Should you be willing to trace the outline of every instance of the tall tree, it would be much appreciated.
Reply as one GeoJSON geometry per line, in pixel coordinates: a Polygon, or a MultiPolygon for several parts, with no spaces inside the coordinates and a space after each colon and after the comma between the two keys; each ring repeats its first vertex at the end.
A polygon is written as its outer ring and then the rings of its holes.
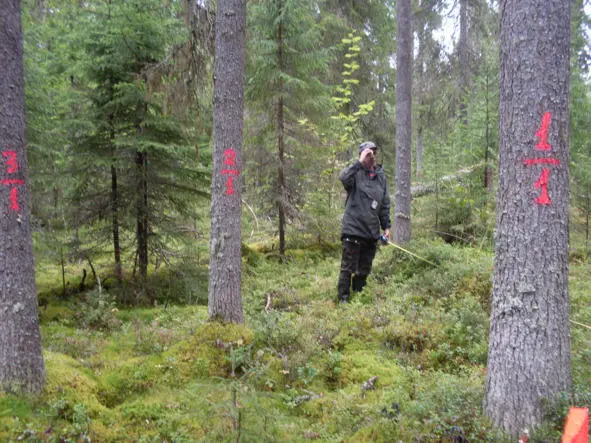
{"type": "Polygon", "coordinates": [[[459,83],[460,101],[459,107],[460,113],[460,117],[465,124],[467,118],[466,103],[466,94],[468,86],[469,76],[469,65],[468,28],[468,0],[459,0],[459,12],[460,30],[458,44],[459,73],[460,77],[459,83]]]}
{"type": "Polygon", "coordinates": [[[216,28],[214,72],[214,142],[212,188],[210,256],[209,317],[218,317],[227,322],[243,323],[243,314],[241,292],[241,203],[242,187],[241,178],[242,162],[245,42],[246,34],[246,0],[219,0],[216,20],[216,28]]]}
{"type": "Polygon", "coordinates": [[[485,406],[486,414],[499,426],[514,434],[539,422],[542,416],[542,399],[549,398],[571,387],[569,329],[568,246],[569,159],[568,150],[569,112],[570,3],[559,0],[503,0],[501,5],[500,145],[495,260],[485,406]]]}
{"type": "Polygon", "coordinates": [[[397,20],[396,85],[396,177],[395,210],[393,239],[396,243],[403,244],[410,242],[411,232],[410,218],[411,194],[411,162],[412,140],[412,17],[411,0],[398,0],[397,5],[397,20]]]}
{"type": "Polygon", "coordinates": [[[316,122],[323,118],[332,107],[329,92],[322,76],[328,68],[329,51],[322,47],[322,24],[318,23],[317,4],[312,0],[257,0],[252,3],[249,15],[251,22],[249,44],[252,49],[251,53],[247,94],[250,108],[257,113],[259,132],[266,135],[266,142],[276,148],[276,171],[270,181],[275,192],[274,201],[278,216],[279,252],[283,259],[286,248],[286,229],[289,219],[298,216],[298,204],[301,200],[302,180],[293,171],[300,163],[303,167],[308,160],[296,152],[308,134],[302,131],[301,121],[308,119],[316,122]]]}
{"type": "Polygon", "coordinates": [[[159,0],[146,0],[139,2],[114,0],[108,3],[98,2],[86,10],[75,29],[84,49],[85,77],[88,107],[77,119],[72,144],[76,154],[70,159],[73,171],[84,171],[84,176],[77,175],[70,197],[78,207],[72,218],[81,224],[93,224],[98,234],[108,213],[111,220],[110,232],[115,258],[115,274],[120,279],[126,247],[134,240],[136,248],[137,266],[142,281],[147,276],[149,255],[166,249],[171,235],[179,240],[179,215],[188,215],[192,206],[186,203],[193,200],[203,180],[204,171],[195,170],[195,152],[182,128],[178,110],[171,111],[166,92],[160,86],[168,76],[167,69],[173,63],[167,56],[171,47],[188,37],[180,30],[174,2],[165,7],[159,0]]]}
{"type": "Polygon", "coordinates": [[[440,47],[433,37],[432,33],[441,23],[441,17],[437,10],[441,7],[442,0],[419,0],[418,8],[413,16],[414,20],[413,26],[416,36],[417,47],[414,68],[416,82],[413,82],[414,94],[417,106],[412,106],[416,116],[413,125],[416,129],[416,143],[415,168],[417,178],[423,176],[423,144],[424,136],[433,120],[432,103],[435,88],[441,88],[441,83],[435,78],[440,64],[440,47]]]}
{"type": "Polygon", "coordinates": [[[0,390],[17,393],[38,393],[45,384],[45,369],[42,354],[37,305],[31,233],[29,223],[29,208],[25,138],[25,114],[22,29],[19,0],[4,1],[0,13],[0,117],[1,183],[0,196],[0,231],[2,239],[0,250],[0,390]]]}

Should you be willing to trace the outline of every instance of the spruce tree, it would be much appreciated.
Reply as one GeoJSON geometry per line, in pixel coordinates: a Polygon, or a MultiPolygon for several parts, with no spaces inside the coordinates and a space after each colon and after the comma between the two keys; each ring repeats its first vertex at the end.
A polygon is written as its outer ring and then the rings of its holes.
{"type": "Polygon", "coordinates": [[[316,2],[296,0],[259,0],[252,3],[249,14],[249,49],[250,57],[247,76],[247,95],[249,108],[257,115],[258,139],[263,140],[265,145],[275,147],[275,159],[270,162],[268,157],[274,155],[266,148],[263,161],[269,166],[259,171],[266,175],[263,179],[271,188],[278,221],[279,253],[283,258],[286,248],[286,227],[290,218],[298,216],[302,193],[302,182],[297,174],[299,167],[303,167],[309,160],[300,150],[305,134],[298,122],[307,118],[318,122],[332,106],[329,89],[325,84],[322,75],[327,71],[330,52],[322,46],[322,29],[317,20],[316,2]],[[275,172],[271,174],[271,165],[275,166],[275,172]]]}
{"type": "Polygon", "coordinates": [[[135,244],[135,254],[128,255],[135,263],[143,281],[147,275],[149,256],[157,250],[167,249],[170,236],[179,238],[179,215],[189,215],[193,206],[192,200],[199,195],[204,195],[205,171],[197,168],[194,148],[190,145],[178,118],[168,110],[165,98],[155,85],[162,83],[160,65],[168,62],[166,58],[174,43],[187,38],[185,34],[175,35],[179,23],[171,14],[170,6],[165,6],[155,0],[143,2],[112,1],[106,4],[99,3],[89,14],[85,29],[86,74],[90,87],[88,91],[89,111],[80,117],[87,129],[76,133],[73,142],[75,155],[73,165],[75,171],[85,171],[85,176],[77,179],[72,198],[80,207],[76,217],[80,222],[95,223],[99,229],[107,217],[111,219],[110,227],[115,263],[115,275],[121,281],[123,254],[129,245],[135,244]]]}

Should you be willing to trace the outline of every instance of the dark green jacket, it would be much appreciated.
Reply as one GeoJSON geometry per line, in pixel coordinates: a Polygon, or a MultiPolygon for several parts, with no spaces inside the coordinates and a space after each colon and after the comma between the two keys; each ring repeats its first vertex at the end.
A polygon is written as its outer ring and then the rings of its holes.
{"type": "Polygon", "coordinates": [[[357,160],[354,164],[342,170],[339,177],[347,193],[347,199],[342,224],[341,238],[348,236],[377,240],[380,235],[380,228],[386,229],[391,227],[390,214],[390,199],[385,175],[381,166],[372,171],[366,168],[357,160]],[[372,209],[373,200],[376,207],[372,209]]]}

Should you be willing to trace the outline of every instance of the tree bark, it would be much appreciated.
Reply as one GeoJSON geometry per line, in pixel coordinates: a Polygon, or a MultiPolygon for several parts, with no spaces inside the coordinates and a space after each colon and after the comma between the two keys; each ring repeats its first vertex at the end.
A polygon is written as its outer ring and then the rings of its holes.
{"type": "Polygon", "coordinates": [[[410,242],[411,232],[410,217],[411,195],[410,189],[411,185],[412,120],[412,35],[411,0],[399,0],[397,4],[397,47],[396,64],[397,68],[396,79],[396,181],[395,204],[395,218],[393,234],[394,243],[403,244],[410,242]]]}
{"type": "Polygon", "coordinates": [[[115,165],[111,165],[111,192],[110,199],[112,218],[112,228],[114,252],[115,268],[115,275],[120,285],[122,281],[121,249],[120,248],[119,229],[118,206],[119,205],[117,181],[117,171],[115,165]]]}
{"type": "Polygon", "coordinates": [[[495,423],[514,435],[538,423],[542,417],[541,400],[571,388],[570,364],[568,270],[568,213],[569,157],[568,153],[569,101],[570,4],[561,0],[503,0],[501,6],[500,154],[497,205],[495,258],[485,405],[485,412],[495,423]]]}
{"type": "Polygon", "coordinates": [[[148,258],[148,186],[146,174],[147,162],[147,152],[137,151],[135,160],[137,172],[136,209],[136,236],[138,256],[138,266],[142,280],[145,280],[147,276],[148,258]]]}
{"type": "Polygon", "coordinates": [[[484,162],[485,164],[483,180],[483,186],[487,193],[491,193],[493,186],[493,170],[490,164],[490,148],[491,144],[490,127],[489,94],[490,78],[488,68],[487,66],[486,79],[486,85],[485,104],[486,108],[485,125],[485,143],[484,162]]]}
{"type": "Polygon", "coordinates": [[[458,52],[460,76],[460,83],[459,87],[460,97],[459,109],[461,121],[465,124],[467,123],[466,94],[468,86],[469,77],[468,36],[468,0],[460,0],[460,11],[459,15],[460,21],[460,32],[458,44],[458,52]]]}
{"type": "Polygon", "coordinates": [[[422,125],[417,131],[416,154],[416,177],[420,179],[423,175],[422,161],[423,157],[423,130],[422,125]]]}
{"type": "Polygon", "coordinates": [[[209,310],[210,317],[233,323],[244,323],[241,294],[241,200],[242,186],[240,177],[242,166],[243,118],[244,86],[243,81],[245,52],[246,0],[219,0],[216,21],[216,51],[214,67],[214,147],[211,216],[209,310]]]}
{"type": "Polygon", "coordinates": [[[6,0],[0,10],[0,98],[0,168],[0,235],[2,239],[0,249],[0,391],[16,393],[39,393],[44,386],[46,376],[41,346],[36,292],[32,243],[29,221],[29,196],[27,186],[27,169],[25,139],[25,118],[23,52],[20,0],[6,0]]]}
{"type": "MultiPolygon", "coordinates": [[[[281,259],[285,257],[285,201],[286,197],[285,192],[286,188],[285,183],[285,152],[284,129],[285,124],[284,115],[284,86],[282,77],[280,77],[278,83],[279,98],[277,108],[277,129],[278,151],[278,192],[277,200],[279,220],[279,251],[281,259]]],[[[280,18],[278,25],[278,60],[279,72],[282,73],[284,68],[283,46],[282,23],[280,18]]],[[[282,10],[282,1],[279,0],[279,9],[282,10]]]]}

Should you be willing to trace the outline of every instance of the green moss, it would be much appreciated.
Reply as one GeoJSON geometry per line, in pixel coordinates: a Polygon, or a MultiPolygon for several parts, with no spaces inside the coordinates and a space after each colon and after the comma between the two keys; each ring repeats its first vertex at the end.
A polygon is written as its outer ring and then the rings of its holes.
{"type": "Polygon", "coordinates": [[[177,359],[181,377],[188,378],[212,376],[224,377],[230,375],[232,368],[230,356],[232,350],[251,344],[254,339],[254,333],[243,325],[229,324],[224,324],[217,322],[208,322],[197,329],[192,337],[164,353],[164,357],[173,357],[177,359]]]}
{"type": "Polygon", "coordinates": [[[32,410],[31,400],[24,398],[20,398],[16,396],[8,394],[4,394],[0,393],[0,417],[13,417],[24,418],[31,414],[32,410]]]}
{"type": "Polygon", "coordinates": [[[368,351],[356,351],[351,353],[345,354],[340,363],[341,368],[340,377],[342,383],[349,387],[346,389],[361,391],[361,385],[372,377],[377,376],[377,385],[383,388],[404,379],[404,372],[402,368],[390,358],[378,355],[376,352],[368,351]]]}
{"type": "MultiPolygon", "coordinates": [[[[139,394],[145,393],[152,389],[154,386],[167,380],[165,376],[168,371],[174,371],[174,368],[166,364],[166,359],[158,355],[155,356],[132,358],[117,366],[111,368],[100,378],[100,397],[105,404],[110,407],[116,406],[133,397],[139,394]]],[[[175,376],[171,376],[169,380],[173,380],[175,376]]]]}
{"type": "Polygon", "coordinates": [[[99,390],[98,383],[88,370],[77,361],[72,358],[62,354],[45,351],[44,356],[47,374],[47,381],[41,398],[48,403],[52,403],[59,399],[67,401],[70,405],[83,404],[87,412],[90,417],[96,417],[107,412],[106,408],[99,400],[98,396],[99,390]]]}
{"type": "Polygon", "coordinates": [[[68,307],[60,305],[55,305],[49,304],[39,308],[39,316],[41,324],[53,322],[58,322],[66,324],[70,324],[73,323],[74,317],[74,311],[68,307]]]}

